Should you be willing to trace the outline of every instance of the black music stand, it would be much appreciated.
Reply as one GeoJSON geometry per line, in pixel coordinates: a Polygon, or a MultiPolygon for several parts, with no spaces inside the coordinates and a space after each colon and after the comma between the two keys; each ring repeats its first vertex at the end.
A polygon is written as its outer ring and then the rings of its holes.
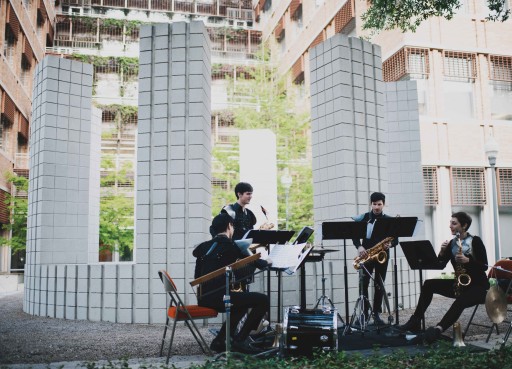
{"type": "MultiPolygon", "coordinates": [[[[289,241],[292,237],[296,231],[280,230],[250,230],[244,235],[244,239],[247,238],[252,238],[254,243],[263,245],[280,244],[284,244],[289,241]]],[[[282,270],[277,270],[278,276],[278,306],[277,310],[278,314],[278,323],[280,320],[281,291],[281,274],[282,270]]],[[[267,295],[269,299],[269,304],[271,299],[271,269],[269,269],[267,273],[267,295]]],[[[268,320],[271,321],[271,314],[269,309],[268,316],[268,320]]]]}
{"type": "MultiPolygon", "coordinates": [[[[440,263],[432,245],[430,241],[426,240],[422,241],[406,241],[400,242],[400,245],[408,262],[411,269],[414,270],[419,270],[420,280],[420,292],[423,286],[423,278],[422,274],[423,270],[441,270],[445,267],[440,263]]],[[[423,315],[422,320],[422,329],[425,330],[425,319],[423,315]]]]}
{"type": "MultiPolygon", "coordinates": [[[[387,237],[393,237],[396,239],[400,237],[409,237],[413,236],[418,219],[417,217],[391,217],[387,218],[379,218],[375,221],[371,238],[383,239],[387,237]]],[[[398,280],[397,265],[396,248],[394,248],[394,271],[393,275],[394,281],[394,296],[396,319],[396,325],[399,325],[398,293],[398,280]]]]}
{"type": "Polygon", "coordinates": [[[336,240],[343,239],[344,251],[344,275],[345,301],[346,325],[349,321],[348,288],[348,272],[347,267],[346,244],[346,239],[360,239],[365,237],[366,233],[366,222],[343,221],[345,222],[322,222],[322,240],[336,240]]]}
{"type": "MultiPolygon", "coordinates": [[[[304,258],[298,268],[300,275],[299,283],[300,295],[300,303],[301,309],[306,309],[306,271],[305,266],[306,258],[304,258]]],[[[293,244],[305,243],[310,237],[314,232],[314,229],[306,226],[300,231],[298,235],[293,244]]]]}

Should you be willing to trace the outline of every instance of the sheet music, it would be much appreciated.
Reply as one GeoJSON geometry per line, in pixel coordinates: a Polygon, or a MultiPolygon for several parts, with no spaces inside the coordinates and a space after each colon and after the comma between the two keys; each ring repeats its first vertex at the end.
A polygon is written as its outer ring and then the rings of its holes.
{"type": "Polygon", "coordinates": [[[312,247],[307,245],[305,242],[301,244],[297,244],[271,245],[269,257],[272,261],[272,267],[277,268],[287,269],[288,268],[294,272],[301,262],[307,255],[311,251],[312,247]]]}

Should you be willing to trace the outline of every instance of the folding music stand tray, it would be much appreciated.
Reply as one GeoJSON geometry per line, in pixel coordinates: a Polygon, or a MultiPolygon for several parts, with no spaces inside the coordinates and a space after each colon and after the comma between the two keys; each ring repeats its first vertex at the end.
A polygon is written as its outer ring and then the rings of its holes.
{"type": "MultiPolygon", "coordinates": [[[[421,291],[423,284],[422,270],[442,270],[444,268],[439,262],[436,254],[430,241],[426,240],[422,241],[406,241],[400,242],[400,245],[408,262],[411,269],[414,270],[419,270],[420,282],[420,291],[421,291]]],[[[422,328],[425,329],[425,319],[423,316],[422,321],[422,328]]]]}
{"type": "Polygon", "coordinates": [[[344,251],[344,278],[345,300],[346,325],[349,321],[348,289],[348,272],[347,267],[346,244],[346,239],[360,239],[365,237],[366,233],[366,222],[343,221],[345,222],[322,222],[322,240],[336,240],[343,239],[344,251]]]}
{"type": "MultiPolygon", "coordinates": [[[[246,234],[244,238],[253,238],[253,243],[258,244],[266,245],[275,244],[283,244],[287,242],[291,239],[295,232],[296,231],[280,230],[251,230],[246,234]]],[[[277,308],[278,321],[280,321],[281,289],[281,270],[277,270],[278,272],[278,310],[277,308]]],[[[270,273],[271,271],[269,268],[267,275],[267,293],[270,303],[271,295],[271,277],[270,273]]],[[[269,309],[268,316],[270,322],[271,320],[271,314],[269,309]]]]}
{"type": "MultiPolygon", "coordinates": [[[[399,237],[409,237],[413,236],[418,219],[417,217],[391,217],[389,218],[380,218],[375,221],[372,233],[372,238],[374,237],[383,239],[386,237],[394,237],[395,239],[399,237]]],[[[400,324],[399,323],[398,294],[398,277],[396,259],[397,261],[396,252],[396,247],[394,250],[394,271],[393,275],[394,281],[394,296],[396,319],[396,325],[400,324]]]]}

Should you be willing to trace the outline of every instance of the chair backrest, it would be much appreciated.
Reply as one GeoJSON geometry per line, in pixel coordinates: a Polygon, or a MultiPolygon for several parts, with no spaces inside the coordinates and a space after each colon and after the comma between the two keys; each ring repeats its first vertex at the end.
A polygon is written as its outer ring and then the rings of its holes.
{"type": "Polygon", "coordinates": [[[512,279],[512,260],[506,259],[499,259],[495,264],[493,268],[488,273],[489,277],[492,277],[498,279],[512,279]],[[500,267],[502,269],[496,269],[496,267],[500,267]]]}
{"type": "Polygon", "coordinates": [[[174,282],[170,276],[167,271],[162,269],[158,271],[158,274],[164,286],[165,291],[167,292],[171,299],[171,306],[173,305],[181,307],[185,306],[184,305],[177,291],[177,288],[174,282]]]}

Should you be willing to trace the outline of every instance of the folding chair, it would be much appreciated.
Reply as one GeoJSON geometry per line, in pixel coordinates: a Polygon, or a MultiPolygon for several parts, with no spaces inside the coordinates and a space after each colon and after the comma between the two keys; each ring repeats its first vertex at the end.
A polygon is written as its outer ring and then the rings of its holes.
{"type": "Polygon", "coordinates": [[[166,363],[168,364],[171,352],[176,325],[178,321],[184,321],[185,323],[192,333],[195,339],[205,354],[212,355],[212,352],[197,327],[194,321],[196,319],[205,319],[217,317],[218,314],[216,310],[196,305],[185,305],[179,295],[178,295],[176,286],[169,274],[164,270],[160,270],[158,273],[161,280],[164,286],[165,291],[169,294],[170,300],[167,312],[166,321],[161,346],[160,355],[162,356],[167,330],[170,326],[170,321],[172,321],[172,331],[168,350],[166,363]]]}
{"type": "MultiPolygon", "coordinates": [[[[506,294],[508,304],[512,304],[512,274],[505,271],[512,271],[512,260],[506,259],[500,259],[488,273],[488,278],[496,278],[498,284],[506,294]],[[502,268],[504,270],[496,269],[498,268],[502,268]]],[[[480,304],[475,306],[464,332],[463,337],[465,337],[469,329],[470,325],[473,325],[490,328],[489,332],[486,339],[487,344],[494,329],[496,329],[496,334],[499,334],[498,324],[494,323],[488,325],[477,323],[473,323],[473,319],[480,305],[484,304],[480,304]]],[[[510,325],[505,336],[503,344],[505,344],[512,330],[512,323],[506,320],[503,322],[511,324],[510,325]]],[[[512,310],[507,309],[507,313],[512,310]]]]}

